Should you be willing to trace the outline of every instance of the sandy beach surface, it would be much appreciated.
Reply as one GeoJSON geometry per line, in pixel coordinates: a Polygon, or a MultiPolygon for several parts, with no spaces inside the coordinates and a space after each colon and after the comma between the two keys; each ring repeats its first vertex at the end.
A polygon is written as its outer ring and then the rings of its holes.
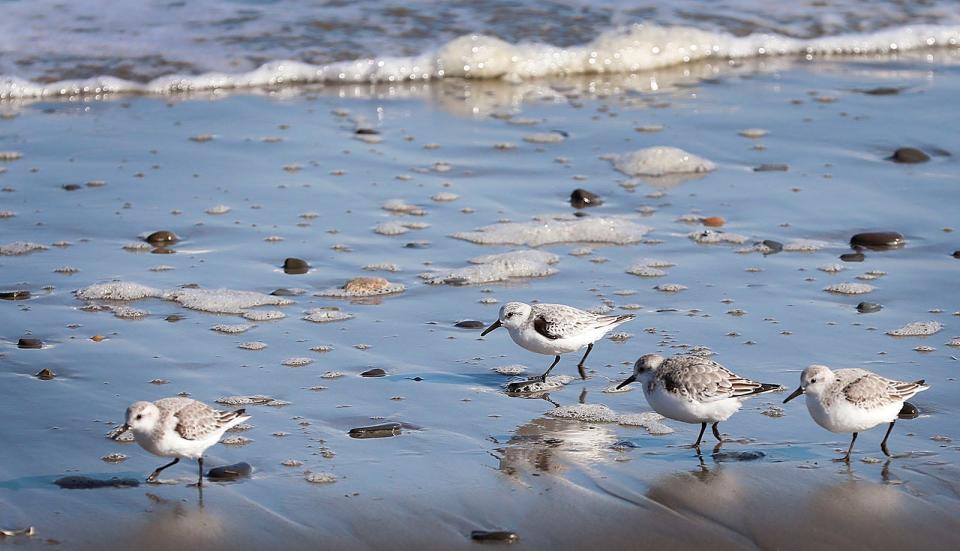
{"type": "MultiPolygon", "coordinates": [[[[199,88],[190,93],[152,93],[145,84],[168,73],[163,64],[129,78],[140,90],[10,95],[34,85],[107,74],[99,67],[79,76],[66,73],[61,62],[8,72],[0,119],[0,293],[0,388],[0,530],[36,529],[34,535],[0,536],[3,545],[73,549],[467,549],[490,545],[470,540],[473,530],[513,532],[515,549],[706,548],[956,549],[960,542],[960,447],[956,446],[960,344],[959,134],[960,52],[955,45],[860,55],[725,57],[616,73],[473,78],[199,88]],[[883,427],[860,434],[851,464],[835,463],[850,440],[816,426],[800,400],[783,405],[784,392],[758,396],[722,425],[723,448],[688,449],[700,427],[639,414],[651,411],[638,386],[613,393],[641,354],[706,354],[744,376],[794,389],[808,364],[864,368],[898,380],[924,379],[932,388],[912,400],[922,415],[896,424],[888,460],[879,450],[883,427]],[[197,465],[183,461],[150,486],[142,478],[165,461],[107,435],[131,402],[180,394],[227,408],[244,407],[253,418],[208,453],[207,466],[249,462],[252,476],[192,489],[197,465]],[[563,357],[550,393],[518,397],[504,392],[512,371],[540,374],[551,358],[524,351],[501,330],[479,338],[502,304],[514,300],[564,303],[591,311],[638,315],[593,349],[585,382],[576,377],[577,352],[563,357]],[[853,234],[872,231],[899,232],[904,245],[845,260],[853,234]],[[63,477],[132,481],[123,487],[64,488],[63,477]],[[576,188],[598,194],[602,204],[574,209],[569,198],[576,188]],[[891,156],[904,146],[924,152],[924,163],[897,163],[891,156]],[[397,428],[360,439],[350,429],[397,422],[397,428]],[[913,322],[924,322],[930,336],[889,336],[913,322]],[[178,237],[167,244],[147,237],[161,229],[178,237]]],[[[559,28],[530,37],[502,21],[487,20],[483,29],[510,42],[561,43],[559,28]]],[[[610,17],[582,22],[570,44],[586,44],[596,29],[633,21],[610,17]]],[[[313,58],[291,46],[305,63],[333,63],[350,57],[313,58]]],[[[877,15],[869,33],[901,28],[877,15]]],[[[223,60],[185,72],[224,71],[232,62],[223,60]]],[[[430,45],[412,40],[399,55],[418,55],[430,45]]],[[[440,42],[459,36],[460,24],[437,30],[440,42]]],[[[793,37],[810,40],[796,13],[793,37]]],[[[661,12],[661,25],[692,24],[661,12]]],[[[928,12],[906,22],[942,23],[928,12]]]]}

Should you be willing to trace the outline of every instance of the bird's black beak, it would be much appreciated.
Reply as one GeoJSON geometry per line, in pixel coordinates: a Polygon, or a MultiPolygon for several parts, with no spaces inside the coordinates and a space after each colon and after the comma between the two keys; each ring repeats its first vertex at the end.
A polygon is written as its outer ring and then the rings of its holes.
{"type": "Polygon", "coordinates": [[[637,379],[636,375],[632,375],[626,379],[619,384],[615,387],[618,390],[630,384],[635,381],[637,379]]]}
{"type": "Polygon", "coordinates": [[[125,423],[113,429],[108,433],[108,437],[112,440],[116,441],[123,433],[130,429],[128,424],[125,423]]]}
{"type": "Polygon", "coordinates": [[[493,331],[496,329],[501,327],[501,323],[500,320],[498,320],[492,324],[484,330],[481,334],[481,336],[484,336],[493,331]]]}
{"type": "Polygon", "coordinates": [[[800,387],[799,387],[784,400],[783,403],[786,403],[803,394],[804,390],[802,386],[800,387]]]}

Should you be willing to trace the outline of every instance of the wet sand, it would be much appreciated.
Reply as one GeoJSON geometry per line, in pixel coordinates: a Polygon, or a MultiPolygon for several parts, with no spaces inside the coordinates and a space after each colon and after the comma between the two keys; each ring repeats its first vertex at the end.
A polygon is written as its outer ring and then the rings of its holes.
{"type": "MultiPolygon", "coordinates": [[[[726,66],[700,65],[628,77],[552,79],[517,84],[449,81],[422,85],[291,88],[237,95],[0,104],[0,151],[20,152],[22,158],[0,162],[0,208],[1,245],[25,240],[47,247],[25,256],[0,256],[0,291],[30,290],[28,300],[0,301],[3,330],[0,473],[0,529],[36,526],[37,535],[8,540],[41,547],[50,539],[69,549],[171,548],[472,548],[472,530],[514,530],[520,550],[650,545],[723,548],[956,548],[960,526],[954,389],[958,350],[945,344],[960,334],[956,288],[958,136],[944,115],[960,89],[956,51],[937,50],[918,55],[797,62],[785,59],[726,66]],[[459,320],[493,321],[500,304],[513,300],[554,302],[637,314],[623,341],[600,341],[589,358],[590,380],[572,382],[549,396],[557,404],[603,403],[621,414],[649,411],[640,391],[606,393],[644,352],[678,353],[702,345],[741,375],[794,388],[804,366],[863,367],[897,379],[925,378],[932,388],[915,399],[922,417],[898,423],[889,444],[897,457],[887,463],[879,451],[880,429],[860,435],[851,466],[831,462],[849,440],[816,427],[801,404],[786,404],[781,418],[761,415],[784,399],[779,393],[754,399],[720,429],[731,439],[716,458],[705,447],[703,464],[689,448],[698,428],[667,420],[674,433],[661,435],[618,424],[555,419],[550,401],[506,396],[497,366],[521,363],[537,374],[550,362],[515,346],[505,334],[453,327],[459,320]],[[65,475],[142,478],[162,462],[135,446],[103,438],[130,402],[183,393],[209,403],[226,396],[263,394],[289,404],[250,406],[249,444],[211,448],[208,466],[247,461],[255,467],[253,478],[194,490],[195,464],[177,465],[164,473],[174,484],[91,490],[61,490],[52,482],[65,475]],[[598,193],[604,204],[584,210],[588,218],[612,216],[654,228],[639,242],[627,245],[553,244],[537,249],[558,255],[553,275],[477,285],[427,285],[417,274],[469,267],[468,259],[525,247],[475,244],[448,236],[507,220],[524,223],[537,214],[572,216],[568,198],[576,187],[598,193]],[[172,300],[80,301],[73,291],[115,279],[170,291],[186,284],[267,293],[283,287],[306,289],[292,304],[249,309],[281,311],[285,319],[259,321],[189,309],[172,300]],[[693,177],[628,178],[603,157],[655,146],[677,146],[716,163],[715,171],[693,177]],[[852,234],[873,229],[901,232],[905,247],[866,254],[864,263],[841,263],[852,234]],[[359,276],[381,276],[406,288],[401,293],[350,300],[313,295],[359,276]],[[688,237],[711,215],[726,219],[720,230],[744,235],[745,244],[700,244],[688,237]],[[766,238],[787,244],[813,239],[818,251],[769,254],[734,252],[766,238]],[[388,438],[351,439],[349,429],[393,420],[419,426],[388,438]],[[160,229],[180,236],[167,255],[123,248],[160,229]],[[892,337],[884,333],[915,321],[938,321],[944,328],[930,337],[892,337]],[[663,277],[639,277],[626,271],[646,257],[671,261],[663,277]],[[932,157],[924,164],[897,164],[885,159],[901,146],[919,147],[932,157]],[[302,320],[304,311],[336,306],[354,318],[321,324],[302,320]],[[876,287],[864,296],[827,293],[823,288],[848,281],[876,287]],[[310,272],[291,276],[280,268],[289,256],[308,261],[310,272]],[[380,207],[397,198],[426,214],[396,214],[380,207]],[[414,226],[393,237],[373,231],[385,221],[414,226]],[[551,132],[567,135],[556,143],[531,143],[523,138],[551,132]],[[210,331],[216,324],[255,326],[240,335],[210,331]],[[304,472],[334,474],[333,484],[310,484],[304,472]],[[20,337],[39,338],[43,349],[18,349],[20,337]],[[858,314],[861,300],[883,304],[878,313],[858,314]],[[364,265],[398,264],[400,272],[370,272],[364,265]],[[99,459],[112,452],[130,456],[118,465],[99,459]],[[763,164],[787,164],[788,171],[754,171],[763,164]],[[301,356],[314,361],[296,369],[282,364],[301,356]],[[756,127],[770,132],[757,139],[737,134],[756,127]],[[656,291],[660,284],[684,285],[679,294],[656,291]],[[252,340],[268,344],[258,352],[237,347],[252,340]],[[861,92],[881,87],[899,89],[889,96],[861,92]],[[763,452],[759,458],[738,461],[735,452],[763,452]],[[57,374],[51,381],[33,377],[44,367],[57,374]],[[441,192],[459,196],[450,202],[430,199],[441,192]],[[385,378],[358,375],[382,367],[385,378]]],[[[572,354],[553,373],[576,375],[572,354]]]]}

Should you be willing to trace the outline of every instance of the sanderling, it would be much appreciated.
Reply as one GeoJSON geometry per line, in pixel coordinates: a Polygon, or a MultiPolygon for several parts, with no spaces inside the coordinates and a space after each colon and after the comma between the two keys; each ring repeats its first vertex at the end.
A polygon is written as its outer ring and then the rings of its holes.
{"type": "Polygon", "coordinates": [[[806,404],[810,414],[817,424],[832,432],[853,432],[850,446],[842,460],[848,462],[858,433],[872,428],[883,423],[890,423],[881,444],[881,450],[888,457],[887,441],[897,418],[913,418],[917,416],[917,408],[905,400],[929,388],[923,381],[905,382],[885,378],[866,370],[856,368],[832,370],[824,365],[811,365],[801,372],[801,386],[784,400],[784,404],[802,394],[806,394],[806,404]]]}
{"type": "Polygon", "coordinates": [[[222,411],[216,410],[199,401],[182,397],[169,397],[152,402],[138,401],[127,407],[125,424],[114,430],[111,436],[115,438],[128,429],[132,431],[137,443],[148,452],[161,457],[174,457],[173,461],[158,468],[147,478],[147,482],[154,482],[163,470],[178,463],[180,459],[197,459],[199,466],[199,475],[197,486],[202,486],[203,474],[203,453],[217,442],[228,429],[250,418],[243,409],[232,411],[222,411]]]}
{"type": "Polygon", "coordinates": [[[554,361],[543,375],[529,379],[532,381],[545,381],[547,374],[560,362],[560,355],[578,350],[586,346],[587,350],[577,366],[581,378],[586,379],[584,364],[595,343],[616,327],[635,318],[633,314],[616,316],[595,314],[564,305],[556,304],[536,304],[530,305],[518,302],[511,302],[502,306],[499,313],[499,319],[482,332],[481,337],[500,327],[506,328],[514,342],[524,348],[533,352],[555,356],[554,361]]]}
{"type": "Polygon", "coordinates": [[[723,442],[718,430],[718,423],[726,420],[741,408],[743,400],[754,395],[785,389],[781,385],[760,383],[738,376],[717,362],[699,356],[689,355],[679,355],[668,358],[655,354],[647,354],[638,359],[634,367],[634,373],[615,388],[621,388],[635,381],[641,381],[646,399],[656,412],[668,418],[688,423],[701,423],[701,429],[693,448],[698,449],[708,423],[712,423],[712,431],[718,442],[723,442]]]}

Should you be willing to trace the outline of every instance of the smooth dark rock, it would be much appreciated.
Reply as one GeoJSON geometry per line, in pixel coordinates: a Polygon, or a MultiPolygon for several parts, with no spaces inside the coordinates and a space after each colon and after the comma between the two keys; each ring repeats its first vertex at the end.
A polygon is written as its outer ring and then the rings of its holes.
{"type": "Polygon", "coordinates": [[[409,242],[403,245],[405,248],[412,249],[425,249],[430,247],[430,243],[427,241],[415,241],[413,242],[409,242]]]}
{"type": "Polygon", "coordinates": [[[788,165],[784,164],[762,164],[752,169],[756,172],[765,172],[784,171],[788,171],[789,169],[788,165]]]}
{"type": "Polygon", "coordinates": [[[42,348],[43,344],[40,339],[24,337],[19,339],[17,346],[22,349],[38,349],[42,348]]]}
{"type": "Polygon", "coordinates": [[[758,451],[729,451],[714,453],[711,457],[717,462],[734,462],[753,461],[765,457],[765,453],[758,451]]]}
{"type": "Polygon", "coordinates": [[[171,231],[163,230],[159,230],[148,235],[145,239],[145,241],[154,245],[167,245],[179,241],[179,237],[171,231]]]}
{"type": "Polygon", "coordinates": [[[930,160],[930,157],[925,153],[919,149],[907,147],[902,147],[897,149],[889,159],[897,163],[905,163],[909,164],[922,163],[930,160]]]}
{"type": "Polygon", "coordinates": [[[373,368],[368,370],[361,373],[360,375],[363,377],[383,377],[387,375],[386,371],[381,368],[373,368]]]}
{"type": "Polygon", "coordinates": [[[34,375],[39,379],[44,380],[51,380],[55,378],[56,374],[51,370],[47,368],[44,368],[34,375]]]}
{"type": "Polygon", "coordinates": [[[357,135],[378,135],[381,133],[375,129],[369,128],[357,128],[354,133],[357,135]]]}
{"type": "Polygon", "coordinates": [[[897,232],[867,232],[855,234],[850,240],[850,245],[855,248],[860,247],[876,250],[882,250],[900,247],[904,244],[904,239],[903,235],[897,232]]]}
{"type": "Polygon", "coordinates": [[[507,531],[497,531],[475,530],[471,532],[471,538],[473,541],[485,543],[499,543],[512,544],[519,541],[519,537],[515,532],[507,531]]]}
{"type": "Polygon", "coordinates": [[[353,438],[361,439],[370,438],[380,438],[396,436],[402,433],[403,424],[398,422],[391,422],[383,424],[353,428],[349,430],[348,435],[353,438]]]}
{"type": "Polygon", "coordinates": [[[904,402],[901,410],[898,415],[898,418],[903,419],[913,419],[919,416],[919,410],[916,406],[909,402],[904,402]]]}
{"type": "Polygon", "coordinates": [[[63,189],[67,191],[75,191],[81,189],[84,187],[78,184],[66,184],[61,187],[63,189]]]}
{"type": "Polygon", "coordinates": [[[960,259],[960,250],[957,250],[952,253],[952,255],[955,259],[956,258],[960,259]]]}
{"type": "Polygon", "coordinates": [[[783,248],[783,244],[773,240],[764,240],[760,243],[770,251],[763,254],[775,254],[781,252],[783,248]]]}
{"type": "Polygon", "coordinates": [[[84,476],[65,476],[53,482],[63,489],[87,489],[110,488],[128,488],[137,487],[141,484],[138,480],[129,478],[114,478],[105,480],[103,479],[96,479],[84,476]]]}
{"type": "Polygon", "coordinates": [[[865,258],[865,254],[858,252],[854,253],[846,253],[839,256],[840,260],[846,262],[863,262],[865,258]]]}
{"type": "Polygon", "coordinates": [[[300,258],[286,258],[283,265],[283,269],[285,273],[295,275],[305,274],[309,271],[310,267],[308,263],[300,258]]]}
{"type": "Polygon", "coordinates": [[[880,311],[882,309],[882,305],[877,303],[865,302],[861,302],[855,307],[859,313],[872,313],[880,311]]]}
{"type": "Polygon", "coordinates": [[[602,200],[600,196],[590,191],[578,188],[571,193],[570,200],[571,206],[578,209],[596,206],[602,204],[602,200]]]}
{"type": "Polygon", "coordinates": [[[580,211],[576,211],[572,214],[576,217],[580,218],[589,216],[590,215],[586,212],[580,211]]]}
{"type": "Polygon", "coordinates": [[[211,480],[232,480],[249,477],[253,471],[252,467],[249,463],[243,462],[224,466],[215,467],[209,470],[206,477],[211,480]]]}
{"type": "Polygon", "coordinates": [[[30,291],[24,290],[16,290],[10,291],[0,292],[0,299],[5,300],[22,300],[29,299],[31,295],[30,291]]]}
{"type": "Polygon", "coordinates": [[[270,294],[274,296],[296,296],[298,293],[290,289],[284,288],[279,288],[270,293],[270,294]]]}
{"type": "Polygon", "coordinates": [[[483,322],[475,320],[463,320],[455,324],[455,327],[459,328],[470,329],[482,329],[486,326],[483,322]]]}
{"type": "Polygon", "coordinates": [[[185,316],[177,314],[173,314],[166,316],[164,319],[169,322],[177,322],[182,320],[185,319],[185,316]]]}
{"type": "Polygon", "coordinates": [[[888,87],[875,87],[877,88],[863,89],[859,89],[855,91],[868,95],[880,96],[895,95],[899,94],[904,88],[888,87]]]}

